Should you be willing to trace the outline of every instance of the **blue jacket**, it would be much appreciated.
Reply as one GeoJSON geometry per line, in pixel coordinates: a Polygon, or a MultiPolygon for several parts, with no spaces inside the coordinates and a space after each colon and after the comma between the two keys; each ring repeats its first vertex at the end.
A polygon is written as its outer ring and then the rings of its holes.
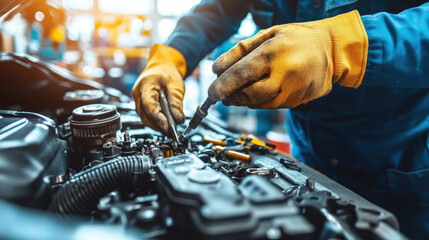
{"type": "Polygon", "coordinates": [[[428,1],[348,0],[206,0],[197,6],[186,16],[180,19],[176,28],[167,43],[181,52],[186,58],[188,75],[204,56],[236,32],[242,19],[250,12],[256,24],[263,29],[277,24],[315,20],[333,16],[356,9],[360,12],[369,40],[368,60],[362,85],[357,89],[347,88],[334,84],[332,92],[326,96],[291,110],[287,111],[288,128],[293,144],[292,155],[372,200],[396,213],[407,231],[415,237],[429,237],[429,145],[429,5],[428,1]],[[415,231],[416,225],[420,225],[419,231],[415,231]]]}

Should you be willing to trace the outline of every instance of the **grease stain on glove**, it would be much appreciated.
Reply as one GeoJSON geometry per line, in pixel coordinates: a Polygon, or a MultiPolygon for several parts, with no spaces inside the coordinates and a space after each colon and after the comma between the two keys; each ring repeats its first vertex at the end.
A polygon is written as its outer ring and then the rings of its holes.
{"type": "Polygon", "coordinates": [[[357,88],[361,84],[365,70],[368,48],[368,39],[360,16],[357,10],[331,18],[311,22],[280,25],[263,30],[251,38],[242,41],[229,51],[218,58],[213,65],[213,72],[219,76],[211,85],[209,89],[209,95],[213,100],[222,101],[226,105],[248,106],[252,108],[292,108],[328,94],[331,90],[333,82],[343,86],[357,88]]]}

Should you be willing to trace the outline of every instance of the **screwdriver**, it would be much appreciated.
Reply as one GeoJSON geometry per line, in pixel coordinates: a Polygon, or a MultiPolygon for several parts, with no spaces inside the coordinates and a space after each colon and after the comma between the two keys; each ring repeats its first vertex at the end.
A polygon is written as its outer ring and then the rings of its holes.
{"type": "Polygon", "coordinates": [[[163,90],[160,90],[159,93],[160,96],[159,99],[162,110],[167,119],[169,130],[173,136],[175,142],[180,143],[179,138],[177,133],[176,124],[174,119],[171,113],[167,99],[165,94],[163,90]]]}
{"type": "Polygon", "coordinates": [[[196,129],[200,124],[203,119],[207,116],[209,108],[217,102],[213,100],[208,97],[207,97],[203,104],[202,104],[199,106],[197,108],[195,113],[191,119],[188,126],[185,129],[180,136],[180,140],[182,140],[184,139],[186,134],[192,129],[196,129]]]}

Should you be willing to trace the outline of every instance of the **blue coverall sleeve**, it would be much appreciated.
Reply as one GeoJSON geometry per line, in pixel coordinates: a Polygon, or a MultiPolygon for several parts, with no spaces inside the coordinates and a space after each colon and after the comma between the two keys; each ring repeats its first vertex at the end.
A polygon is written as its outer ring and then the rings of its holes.
{"type": "Polygon", "coordinates": [[[365,76],[362,84],[379,86],[396,87],[429,88],[429,2],[417,7],[408,9],[398,14],[391,14],[383,12],[372,15],[362,16],[362,20],[368,35],[369,43],[368,58],[365,76]]]}
{"type": "Polygon", "coordinates": [[[187,65],[187,71],[186,75],[190,75],[192,71],[203,57],[204,57],[217,46],[226,40],[232,35],[237,32],[241,22],[249,11],[249,1],[245,0],[204,0],[199,4],[193,8],[191,12],[184,16],[179,20],[175,29],[165,44],[176,49],[184,55],[187,65]]]}

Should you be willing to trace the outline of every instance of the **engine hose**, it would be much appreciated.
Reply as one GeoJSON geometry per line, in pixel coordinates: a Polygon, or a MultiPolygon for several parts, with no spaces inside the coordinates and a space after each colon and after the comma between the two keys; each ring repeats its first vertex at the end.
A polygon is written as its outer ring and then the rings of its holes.
{"type": "Polygon", "coordinates": [[[148,172],[152,165],[149,157],[144,155],[119,157],[86,170],[74,175],[71,179],[64,183],[49,206],[49,210],[64,215],[89,216],[91,211],[95,210],[100,199],[117,188],[123,185],[130,186],[136,177],[148,172]]]}

